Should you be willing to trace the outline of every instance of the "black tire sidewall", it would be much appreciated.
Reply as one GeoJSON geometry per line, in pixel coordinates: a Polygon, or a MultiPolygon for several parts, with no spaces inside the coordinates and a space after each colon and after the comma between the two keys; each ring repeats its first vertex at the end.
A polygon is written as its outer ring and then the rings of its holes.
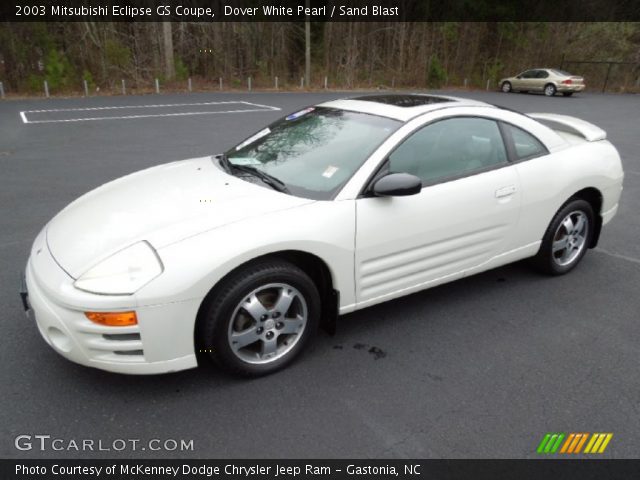
{"type": "Polygon", "coordinates": [[[319,323],[321,306],[318,290],[312,280],[300,269],[292,264],[282,261],[273,261],[256,265],[252,268],[239,271],[225,282],[218,290],[216,297],[211,303],[200,332],[200,344],[216,364],[231,373],[246,376],[258,376],[272,373],[285,367],[299,355],[316,331],[319,323]],[[245,296],[255,289],[270,283],[286,283],[298,289],[306,302],[308,311],[307,323],[301,337],[293,348],[282,357],[265,364],[252,364],[244,361],[234,354],[228,340],[228,329],[235,309],[245,296]]]}
{"type": "Polygon", "coordinates": [[[595,225],[595,216],[591,204],[585,200],[579,199],[575,199],[566,203],[556,214],[549,225],[543,239],[540,250],[536,258],[540,266],[544,271],[553,275],[561,275],[567,273],[576,267],[580,262],[586,253],[593,237],[595,225]],[[570,264],[563,266],[557,264],[553,258],[552,245],[555,234],[560,224],[568,214],[575,211],[582,211],[587,216],[588,222],[588,227],[586,243],[580,254],[570,264]]]}

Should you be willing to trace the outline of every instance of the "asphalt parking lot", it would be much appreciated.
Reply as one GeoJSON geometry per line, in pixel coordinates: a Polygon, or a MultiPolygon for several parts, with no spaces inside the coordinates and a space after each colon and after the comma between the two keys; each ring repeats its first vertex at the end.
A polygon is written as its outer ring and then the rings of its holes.
{"type": "Polygon", "coordinates": [[[638,457],[640,431],[640,96],[583,94],[569,98],[492,92],[456,93],[527,112],[543,111],[574,115],[603,127],[621,154],[627,176],[618,217],[604,230],[598,249],[590,251],[576,270],[566,277],[547,278],[515,264],[341,317],[335,337],[321,332],[310,350],[290,368],[273,376],[249,381],[230,378],[209,367],[162,376],[136,377],[112,374],[76,365],[55,354],[40,337],[34,324],[25,318],[18,295],[20,277],[34,236],[55,213],[81,194],[119,176],[163,162],[221,152],[273,120],[300,107],[353,93],[217,93],[1,101],[0,110],[0,304],[3,308],[0,341],[0,458],[70,457],[319,458],[508,458],[536,457],[535,449],[546,432],[613,432],[605,457],[638,457]],[[194,451],[136,452],[18,451],[14,446],[15,436],[43,434],[68,440],[96,439],[109,444],[115,439],[193,439],[194,451]]]}

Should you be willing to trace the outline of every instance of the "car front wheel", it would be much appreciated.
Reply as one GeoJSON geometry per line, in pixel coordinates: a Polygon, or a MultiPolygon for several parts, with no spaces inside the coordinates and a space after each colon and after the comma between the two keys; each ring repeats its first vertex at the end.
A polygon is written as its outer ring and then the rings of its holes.
{"type": "Polygon", "coordinates": [[[561,275],[570,271],[578,264],[585,254],[590,244],[594,229],[594,213],[592,207],[586,200],[577,199],[569,202],[562,207],[553,218],[543,238],[539,252],[533,259],[533,263],[539,270],[552,275],[561,275]]]}
{"type": "Polygon", "coordinates": [[[245,376],[258,376],[268,374],[285,367],[302,351],[317,329],[320,315],[320,297],[316,286],[306,273],[291,263],[278,260],[271,260],[252,264],[233,273],[213,294],[200,322],[198,335],[200,352],[206,354],[218,365],[229,372],[245,376]]]}

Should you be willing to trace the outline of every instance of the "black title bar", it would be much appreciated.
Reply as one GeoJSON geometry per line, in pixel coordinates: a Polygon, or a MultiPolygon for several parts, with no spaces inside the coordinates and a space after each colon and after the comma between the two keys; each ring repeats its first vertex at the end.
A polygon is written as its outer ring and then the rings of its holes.
{"type": "Polygon", "coordinates": [[[90,1],[74,0],[8,0],[0,3],[0,21],[19,22],[46,22],[93,21],[126,22],[140,21],[209,22],[247,22],[311,21],[315,22],[346,21],[409,22],[454,21],[631,21],[640,20],[640,2],[636,0],[582,0],[578,1],[528,0],[311,0],[160,0],[94,0],[90,1]]]}
{"type": "Polygon", "coordinates": [[[11,460],[0,460],[0,476],[3,480],[64,479],[100,479],[111,480],[122,479],[187,480],[236,479],[258,480],[267,479],[296,480],[303,479],[344,480],[392,479],[405,480],[421,480],[425,479],[452,480],[464,479],[483,480],[517,479],[610,480],[640,478],[640,460],[581,459],[487,460],[11,460]]]}

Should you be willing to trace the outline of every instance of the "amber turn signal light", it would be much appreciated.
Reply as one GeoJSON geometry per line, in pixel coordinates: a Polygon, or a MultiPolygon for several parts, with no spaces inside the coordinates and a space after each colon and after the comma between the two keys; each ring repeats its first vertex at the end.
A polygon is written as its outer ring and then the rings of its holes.
{"type": "Polygon", "coordinates": [[[137,317],[135,311],[129,311],[125,312],[85,312],[86,317],[93,322],[101,325],[110,326],[129,326],[137,324],[137,317]]]}

